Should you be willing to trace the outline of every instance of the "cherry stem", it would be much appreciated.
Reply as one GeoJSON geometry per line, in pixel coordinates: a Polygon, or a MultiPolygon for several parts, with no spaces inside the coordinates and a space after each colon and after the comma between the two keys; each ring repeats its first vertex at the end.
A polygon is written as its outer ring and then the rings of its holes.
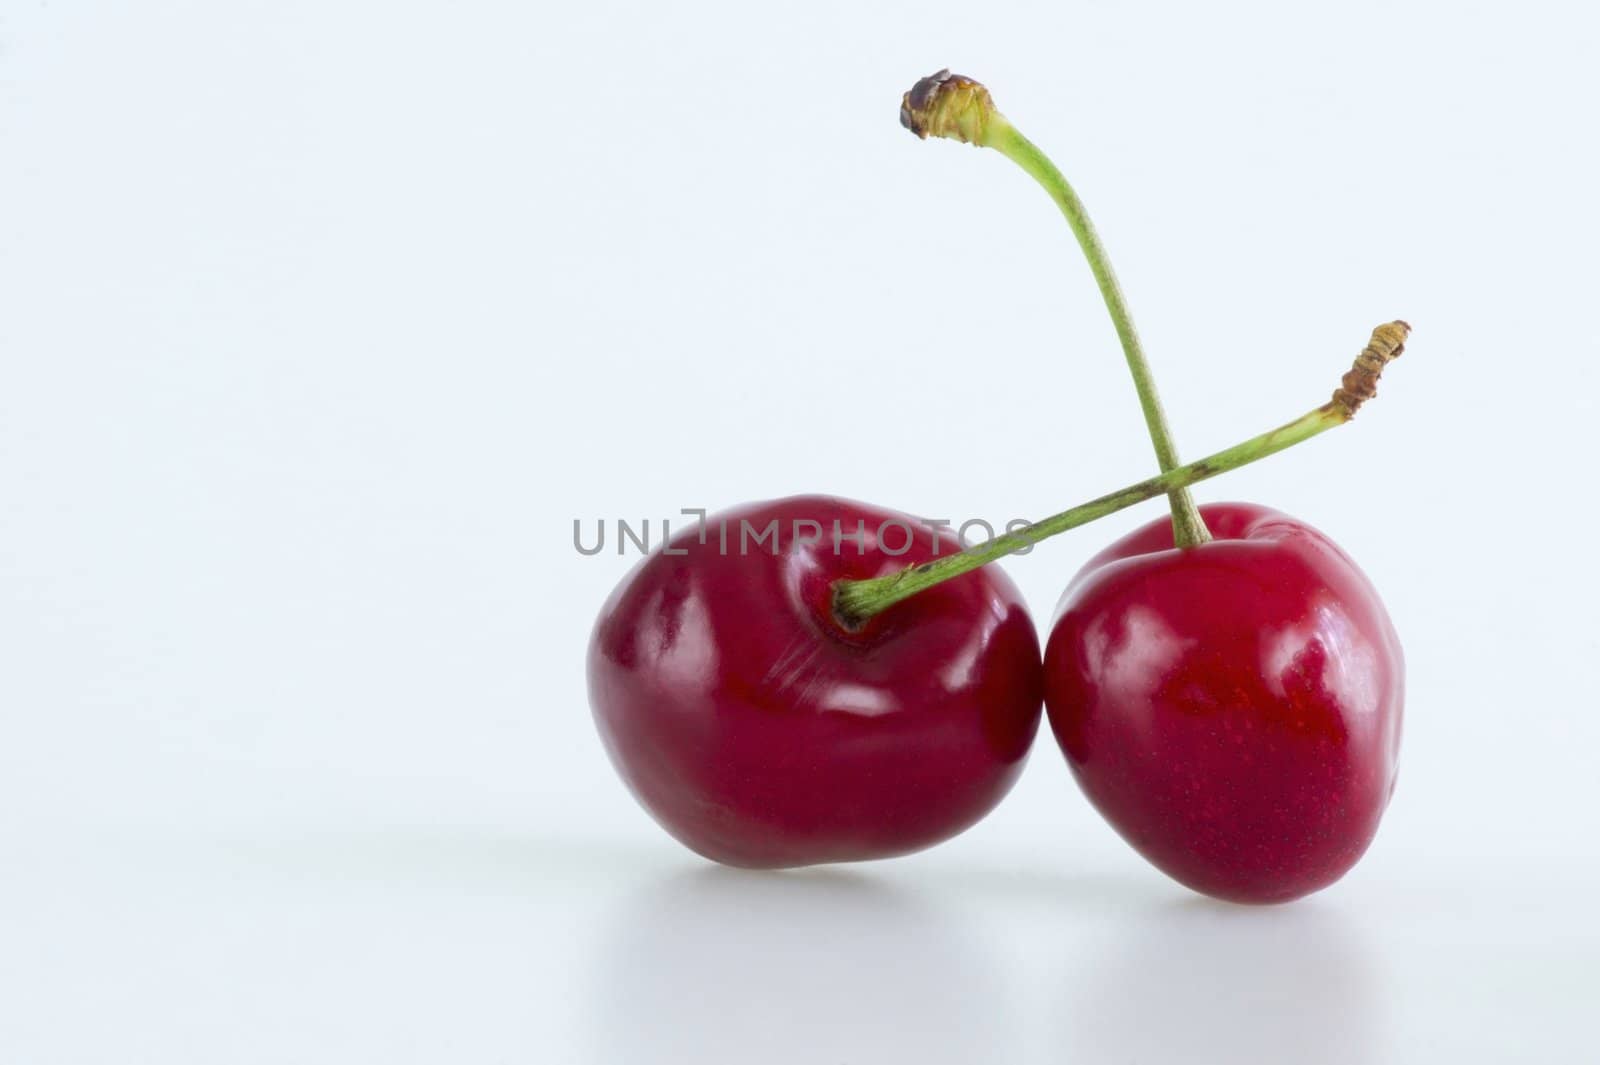
{"type": "MultiPolygon", "coordinates": [[[[1166,474],[1179,466],[1179,456],[1154,379],[1126,299],[1103,244],[1079,196],[1058,168],[996,109],[988,92],[981,84],[947,70],[921,80],[902,100],[902,123],[922,137],[932,134],[995,149],[1033,177],[1059,207],[1085,256],[1120,341],[1161,471],[1166,474]]],[[[1168,491],[1176,544],[1181,547],[1205,542],[1211,538],[1187,487],[1179,486],[1168,491]]]]}
{"type": "Polygon", "coordinates": [[[1010,554],[1163,493],[1169,493],[1270,456],[1350,421],[1363,402],[1376,394],[1375,384],[1384,366],[1402,353],[1410,326],[1398,320],[1375,328],[1368,344],[1327,403],[1286,424],[1207,457],[1086,502],[1031,525],[956,553],[876,578],[837,581],[834,586],[834,609],[844,623],[855,625],[920,592],[1010,554]]]}

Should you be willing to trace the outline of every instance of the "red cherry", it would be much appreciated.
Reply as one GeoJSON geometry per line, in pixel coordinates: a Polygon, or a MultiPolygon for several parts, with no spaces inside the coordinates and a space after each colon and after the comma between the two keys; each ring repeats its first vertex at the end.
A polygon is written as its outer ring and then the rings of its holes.
{"type": "Polygon", "coordinates": [[[993,565],[941,584],[848,630],[834,616],[831,585],[836,579],[879,576],[960,549],[951,531],[940,534],[904,514],[829,497],[798,497],[746,506],[708,519],[703,543],[698,529],[683,530],[669,545],[684,555],[656,551],[625,578],[602,610],[591,640],[587,667],[591,706],[608,755],[637,798],[668,832],[708,859],[744,867],[779,867],[894,856],[933,845],[968,828],[995,806],[1016,780],[1039,723],[1042,697],[1038,638],[1016,587],[993,565]],[[758,534],[776,521],[779,549],[740,540],[745,523],[758,534]]]}
{"type": "Polygon", "coordinates": [[[1292,900],[1333,883],[1356,863],[1372,840],[1395,783],[1403,701],[1403,663],[1399,641],[1375,590],[1353,561],[1322,533],[1286,515],[1251,504],[1214,504],[1201,508],[1213,541],[1175,551],[1171,521],[1158,520],[1111,545],[1080,570],[1063,597],[1045,652],[1046,701],[1052,728],[1078,782],[1095,806],[1131,845],[1164,872],[1199,892],[1235,902],[1265,903],[1292,900]]]}

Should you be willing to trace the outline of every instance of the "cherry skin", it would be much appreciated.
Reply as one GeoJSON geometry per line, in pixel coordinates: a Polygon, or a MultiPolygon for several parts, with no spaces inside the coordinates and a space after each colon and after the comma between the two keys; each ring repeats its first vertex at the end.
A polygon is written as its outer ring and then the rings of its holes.
{"type": "Polygon", "coordinates": [[[1176,551],[1169,520],[1156,521],[1113,544],[1085,565],[1064,593],[1045,651],[1046,702],[1052,729],[1081,788],[1114,828],[1154,865],[1194,890],[1237,903],[1288,901],[1327,886],[1351,868],[1370,845],[1395,784],[1403,702],[1403,654],[1388,615],[1368,579],[1332,541],[1308,525],[1265,507],[1233,503],[1201,507],[1213,541],[1176,551]]]}
{"type": "Polygon", "coordinates": [[[704,527],[679,531],[665,550],[649,555],[614,591],[595,625],[588,656],[589,702],[612,763],[641,803],[670,834],[703,856],[733,866],[771,868],[888,857],[919,850],[955,835],[978,821],[1004,797],[1020,773],[1041,716],[1042,682],[1038,637],[1017,588],[994,565],[940,584],[849,629],[834,617],[831,584],[841,578],[874,577],[960,549],[952,531],[936,532],[904,514],[830,497],[797,497],[747,506],[708,518],[704,527]],[[776,521],[778,546],[753,540],[776,521]]]}

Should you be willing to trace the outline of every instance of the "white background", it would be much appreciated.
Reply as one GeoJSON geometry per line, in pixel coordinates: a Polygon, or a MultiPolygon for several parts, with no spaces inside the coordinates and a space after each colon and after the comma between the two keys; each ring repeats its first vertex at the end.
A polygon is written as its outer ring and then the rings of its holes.
{"type": "MultiPolygon", "coordinates": [[[[1594,419],[1599,357],[1595,16],[1583,3],[574,4],[4,0],[0,19],[0,1060],[17,1063],[1359,1061],[1574,1060],[1590,1052],[1600,956],[1594,419]],[[1401,785],[1373,851],[1343,883],[1296,905],[1256,911],[1197,900],[1132,855],[1083,802],[1046,735],[1011,799],[968,835],[920,857],[847,869],[762,877],[710,868],[659,832],[617,782],[591,729],[581,668],[591,617],[633,559],[575,553],[571,522],[649,518],[803,491],[828,491],[943,518],[1039,516],[1149,474],[1154,465],[1114,337],[1068,232],[1040,190],[996,154],[910,137],[895,122],[900,92],[943,64],[984,79],[1006,113],[1068,171],[1096,215],[1134,305],[1185,454],[1206,454],[1320,404],[1376,322],[1409,318],[1414,342],[1356,424],[1197,492],[1269,503],[1323,527],[1381,588],[1408,650],[1409,700],[1401,785]]],[[[1162,509],[1153,502],[1007,563],[1040,619],[1089,553],[1162,509]]]]}

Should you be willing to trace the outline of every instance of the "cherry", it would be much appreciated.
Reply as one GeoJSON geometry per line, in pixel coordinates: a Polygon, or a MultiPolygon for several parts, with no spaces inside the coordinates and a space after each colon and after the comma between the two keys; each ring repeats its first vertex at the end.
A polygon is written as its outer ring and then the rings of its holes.
{"type": "MultiPolygon", "coordinates": [[[[1169,497],[1172,516],[1117,542],[1085,566],[1066,592],[1045,653],[1047,704],[1053,730],[1084,792],[1124,838],[1160,869],[1198,891],[1241,902],[1282,902],[1318,889],[1341,877],[1368,848],[1393,788],[1402,716],[1403,666],[1398,640],[1375,591],[1349,558],[1322,534],[1275,511],[1239,504],[1197,508],[1185,483],[1175,483],[1179,459],[1127,301],[1081,199],[1053,163],[997,110],[986,87],[943,70],[919,82],[903,99],[901,121],[921,137],[938,136],[996,150],[1033,176],[1057,204],[1083,251],[1123,348],[1169,497]]],[[[1374,391],[1382,367],[1401,352],[1409,327],[1399,321],[1379,327],[1328,405],[1230,452],[1275,445],[1319,426],[1347,421],[1374,391]]],[[[1196,465],[1215,465],[1228,451],[1196,465]]]]}
{"type": "Polygon", "coordinates": [[[587,662],[591,706],[607,752],[638,800],[670,834],[705,857],[735,866],[769,868],[886,857],[916,851],[954,836],[982,818],[1012,788],[1042,717],[1041,661],[1036,631],[1014,584],[994,566],[964,575],[854,624],[842,622],[834,605],[835,581],[872,578],[954,552],[956,540],[896,511],[815,495],[754,504],[709,518],[702,529],[687,529],[641,563],[611,595],[594,629],[587,662]]]}
{"type": "Polygon", "coordinates": [[[1117,831],[1156,867],[1198,892],[1241,903],[1286,901],[1325,887],[1350,869],[1370,845],[1395,784],[1401,729],[1404,669],[1399,641],[1377,593],[1355,563],[1321,532],[1264,506],[1206,504],[1199,509],[1213,539],[1186,549],[1175,549],[1171,522],[1154,522],[1113,543],[1083,567],[1064,594],[1045,652],[1046,700],[1053,731],[1083,791],[1117,831]]]}

